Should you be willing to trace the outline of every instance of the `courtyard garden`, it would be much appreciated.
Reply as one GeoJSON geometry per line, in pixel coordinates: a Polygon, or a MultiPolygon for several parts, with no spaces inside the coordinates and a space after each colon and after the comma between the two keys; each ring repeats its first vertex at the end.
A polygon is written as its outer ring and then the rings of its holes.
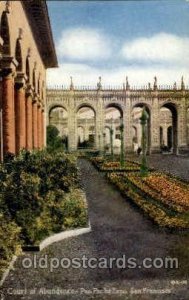
{"type": "Polygon", "coordinates": [[[27,151],[23,151],[16,157],[9,155],[6,157],[4,163],[0,163],[0,191],[0,253],[0,275],[7,266],[14,254],[20,253],[22,246],[31,245],[37,245],[45,238],[55,233],[69,229],[83,227],[87,225],[87,210],[82,191],[79,184],[79,175],[75,157],[64,153],[60,151],[48,153],[47,151],[35,151],[31,153],[27,151]]]}
{"type": "Polygon", "coordinates": [[[141,172],[142,168],[142,164],[138,162],[130,160],[125,160],[123,165],[120,164],[119,156],[113,159],[111,157],[95,157],[91,158],[91,161],[98,171],[107,173],[107,177],[110,182],[114,184],[124,197],[129,200],[135,205],[136,205],[150,218],[158,225],[170,228],[185,229],[189,228],[189,188],[187,183],[169,174],[157,171],[152,168],[148,168],[146,175],[145,177],[141,172]]]}

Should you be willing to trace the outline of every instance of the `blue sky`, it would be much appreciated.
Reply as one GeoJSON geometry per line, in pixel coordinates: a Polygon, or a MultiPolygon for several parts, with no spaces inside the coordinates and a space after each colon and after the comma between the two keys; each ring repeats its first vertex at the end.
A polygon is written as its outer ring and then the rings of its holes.
{"type": "Polygon", "coordinates": [[[48,1],[49,14],[59,62],[59,69],[55,69],[48,71],[48,84],[68,84],[72,75],[75,85],[96,85],[99,76],[102,76],[102,82],[106,85],[120,85],[125,81],[125,76],[129,76],[130,83],[134,85],[146,84],[150,81],[153,82],[153,76],[158,76],[159,84],[171,84],[176,80],[179,84],[182,74],[188,84],[189,77],[189,2],[184,0],[163,0],[159,1],[48,1]]]}

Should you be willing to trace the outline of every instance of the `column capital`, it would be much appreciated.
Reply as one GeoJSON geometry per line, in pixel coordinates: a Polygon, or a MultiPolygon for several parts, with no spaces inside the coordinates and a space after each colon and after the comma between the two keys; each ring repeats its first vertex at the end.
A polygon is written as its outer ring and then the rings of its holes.
{"type": "Polygon", "coordinates": [[[36,92],[34,92],[33,95],[33,103],[38,103],[38,97],[36,92]]]}
{"type": "Polygon", "coordinates": [[[10,75],[15,76],[16,68],[18,66],[18,62],[17,61],[14,57],[8,56],[3,56],[0,62],[1,74],[2,77],[6,77],[10,75]]]}
{"type": "Polygon", "coordinates": [[[26,84],[27,76],[22,72],[17,72],[16,74],[15,81],[15,85],[16,89],[25,88],[26,88],[26,84]]]}
{"type": "Polygon", "coordinates": [[[30,97],[29,96],[33,97],[34,91],[34,89],[33,89],[31,84],[27,84],[26,87],[26,97],[30,97]]]}
{"type": "Polygon", "coordinates": [[[41,102],[38,101],[37,104],[38,108],[42,108],[42,106],[41,102]]]}

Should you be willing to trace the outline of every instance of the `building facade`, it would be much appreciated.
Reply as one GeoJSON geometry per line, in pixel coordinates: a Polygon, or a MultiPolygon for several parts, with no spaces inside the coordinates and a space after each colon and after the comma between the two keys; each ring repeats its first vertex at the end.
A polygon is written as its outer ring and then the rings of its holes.
{"type": "Polygon", "coordinates": [[[82,128],[83,132],[82,136],[85,136],[92,124],[93,120],[87,120],[88,124],[78,118],[78,114],[81,109],[87,107],[94,112],[94,122],[95,148],[102,150],[107,142],[108,131],[113,127],[114,140],[119,139],[120,121],[124,126],[124,145],[126,152],[133,152],[136,142],[140,147],[141,139],[141,130],[140,117],[142,109],[145,107],[148,114],[147,130],[148,142],[148,152],[159,152],[162,146],[166,146],[171,151],[177,155],[179,149],[188,149],[189,143],[189,90],[185,85],[182,77],[180,87],[175,84],[172,86],[158,86],[156,77],[155,76],[153,87],[149,83],[146,87],[138,88],[131,88],[127,79],[123,87],[117,88],[103,88],[100,81],[95,88],[74,88],[73,81],[68,89],[59,87],[51,88],[47,89],[47,124],[54,124],[61,132],[61,128],[67,133],[69,150],[74,152],[78,147],[78,128],[82,128]],[[52,111],[59,107],[64,110],[66,118],[63,117],[62,121],[52,120],[51,117],[52,111]],[[115,108],[120,114],[111,122],[111,114],[108,119],[106,113],[109,108],[115,108]]]}
{"type": "Polygon", "coordinates": [[[46,68],[57,67],[57,61],[47,8],[46,1],[34,0],[32,1],[1,1],[0,4],[0,103],[1,119],[1,158],[6,152],[17,153],[24,148],[30,150],[43,147],[45,143],[45,134],[46,82],[46,68]]]}

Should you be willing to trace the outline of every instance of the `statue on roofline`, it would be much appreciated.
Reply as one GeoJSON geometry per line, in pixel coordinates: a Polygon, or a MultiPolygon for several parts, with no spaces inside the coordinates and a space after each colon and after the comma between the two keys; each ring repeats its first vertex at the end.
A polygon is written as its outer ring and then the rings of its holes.
{"type": "Polygon", "coordinates": [[[97,89],[100,90],[102,89],[101,78],[101,76],[99,76],[99,82],[97,84],[97,89]]]}

